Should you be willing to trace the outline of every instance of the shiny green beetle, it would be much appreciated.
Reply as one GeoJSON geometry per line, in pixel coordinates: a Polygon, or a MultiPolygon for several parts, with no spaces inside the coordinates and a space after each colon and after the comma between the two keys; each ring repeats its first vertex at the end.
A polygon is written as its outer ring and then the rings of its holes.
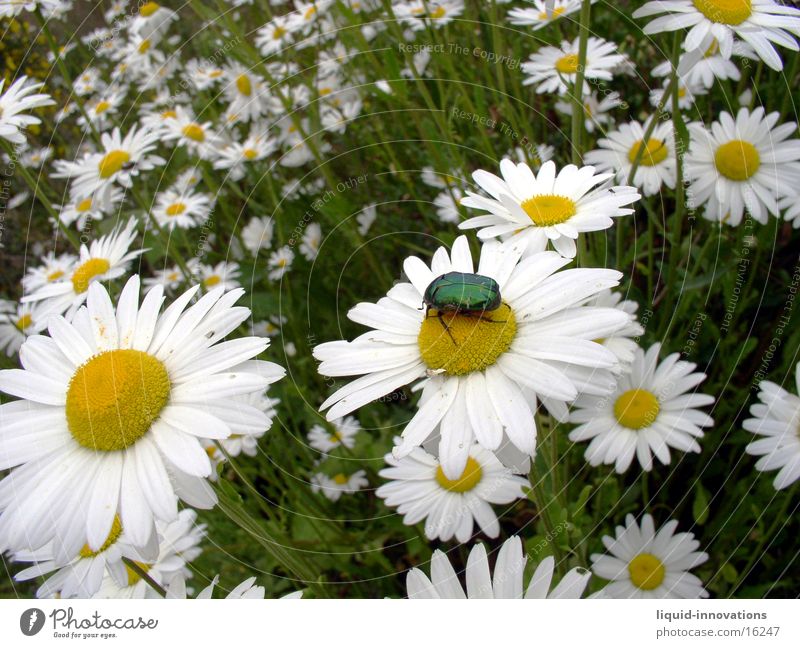
{"type": "Polygon", "coordinates": [[[440,312],[480,313],[497,309],[501,304],[501,296],[499,286],[495,280],[489,277],[477,274],[456,272],[449,272],[436,278],[428,285],[423,296],[423,301],[427,309],[433,308],[440,312]]]}

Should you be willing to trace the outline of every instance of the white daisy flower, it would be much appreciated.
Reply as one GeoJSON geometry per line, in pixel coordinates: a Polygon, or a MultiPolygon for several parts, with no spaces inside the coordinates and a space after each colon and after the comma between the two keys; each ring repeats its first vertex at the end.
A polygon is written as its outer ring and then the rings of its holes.
{"type": "Polygon", "coordinates": [[[624,300],[621,293],[608,290],[603,290],[593,298],[587,301],[587,305],[608,308],[616,308],[630,315],[630,320],[627,325],[608,337],[596,341],[612,351],[618,359],[621,366],[628,366],[633,362],[638,346],[634,338],[638,339],[644,332],[642,325],[637,321],[636,316],[639,305],[635,300],[624,300]]]}
{"type": "Polygon", "coordinates": [[[16,144],[23,144],[26,140],[22,131],[29,126],[41,123],[40,119],[29,114],[23,114],[44,106],[54,105],[55,101],[48,95],[43,93],[37,93],[45,84],[34,82],[29,83],[28,77],[23,76],[18,79],[3,92],[5,79],[0,79],[0,118],[0,137],[16,144]]]}
{"type": "Polygon", "coordinates": [[[238,263],[232,262],[219,262],[214,266],[203,264],[193,260],[188,264],[192,275],[198,278],[202,286],[206,290],[210,290],[220,286],[227,290],[231,290],[240,286],[238,279],[241,274],[238,263]]]}
{"type": "MultiPolygon", "coordinates": [[[[264,587],[255,584],[255,577],[251,577],[246,579],[229,591],[224,599],[238,600],[251,599],[264,599],[266,592],[264,587]]],[[[167,599],[187,599],[187,592],[185,584],[185,578],[181,575],[176,575],[167,588],[167,599]]],[[[214,589],[218,585],[219,577],[217,574],[208,586],[199,592],[195,598],[198,599],[210,599],[213,597],[214,589]]],[[[301,599],[304,591],[300,591],[292,592],[281,597],[283,599],[301,599]]]]}
{"type": "Polygon", "coordinates": [[[77,77],[75,78],[73,88],[75,92],[78,96],[83,96],[104,90],[106,86],[102,79],[100,71],[94,67],[88,67],[77,77]]]}
{"type": "Polygon", "coordinates": [[[545,0],[533,0],[532,7],[520,8],[519,7],[513,8],[508,12],[509,24],[523,26],[529,26],[535,31],[563,17],[579,11],[581,7],[581,0],[556,0],[552,8],[548,11],[545,5],[545,0]]]}
{"type": "MultiPolygon", "coordinates": [[[[780,469],[773,482],[775,489],[783,489],[800,479],[800,397],[769,381],[760,381],[758,398],[761,402],[751,406],[750,413],[753,418],[746,419],[743,423],[744,429],[761,437],[745,447],[748,454],[760,457],[756,464],[756,469],[763,472],[780,469]]],[[[800,392],[800,363],[795,370],[796,387],[800,392]]]]}
{"type": "Polygon", "coordinates": [[[219,151],[223,148],[223,141],[213,130],[211,122],[197,122],[184,107],[178,106],[175,110],[175,117],[164,122],[165,128],[160,135],[166,140],[176,140],[178,145],[184,146],[192,153],[203,159],[210,159],[217,156],[219,151]]]}
{"type": "Polygon", "coordinates": [[[642,18],[664,14],[650,21],[643,30],[646,35],[689,28],[684,43],[685,50],[690,51],[707,48],[710,36],[718,41],[722,57],[731,58],[735,36],[749,44],[766,64],[774,70],[782,70],[783,63],[772,42],[796,51],[798,47],[796,39],[791,35],[800,36],[800,10],[780,4],[772,0],[659,0],[647,3],[633,13],[633,18],[642,18]]]}
{"type": "Polygon", "coordinates": [[[713,419],[697,408],[713,404],[714,398],[709,395],[696,393],[695,388],[707,378],[705,374],[694,371],[697,364],[679,360],[680,354],[675,352],[658,364],[660,344],[655,344],[646,352],[638,347],[630,368],[620,375],[616,389],[610,396],[597,397],[586,395],[579,396],[569,417],[570,422],[581,424],[568,435],[572,442],[591,441],[584,456],[591,465],[614,464],[618,473],[626,472],[636,457],[643,470],[650,471],[653,467],[653,455],[665,465],[670,463],[670,448],[688,452],[701,452],[697,439],[704,437],[702,428],[713,425],[713,419]]]}
{"type": "Polygon", "coordinates": [[[83,230],[88,222],[102,220],[106,215],[111,214],[114,210],[124,199],[124,191],[118,187],[111,187],[103,196],[101,200],[88,196],[72,197],[69,202],[62,206],[59,213],[59,220],[68,226],[75,222],[78,230],[83,230]]]}
{"type": "Polygon", "coordinates": [[[171,189],[157,194],[155,204],[151,211],[159,226],[171,230],[176,227],[185,229],[195,227],[203,223],[208,217],[213,207],[213,196],[192,191],[181,192],[171,189]]]}
{"type": "Polygon", "coordinates": [[[88,246],[81,244],[78,260],[72,268],[69,277],[49,282],[21,299],[22,303],[41,302],[47,312],[61,314],[67,312],[67,317],[71,318],[75,311],[86,300],[89,286],[96,281],[106,281],[118,278],[126,273],[131,261],[143,253],[143,249],[128,251],[137,235],[137,221],[132,217],[124,227],[120,224],[110,233],[94,241],[88,246]]]}
{"type": "Polygon", "coordinates": [[[156,519],[168,522],[176,519],[178,498],[201,509],[213,506],[216,498],[204,478],[210,475],[210,462],[199,438],[225,439],[231,435],[230,421],[246,414],[255,423],[269,424],[263,412],[239,402],[231,404],[231,397],[265,389],[285,373],[274,363],[250,360],[268,347],[268,339],[250,337],[221,341],[249,317],[250,309],[233,306],[245,291],[214,289],[187,308],[200,286],[189,289],[159,316],[163,299],[161,287],[152,288],[139,306],[139,277],[135,274],[122,289],[116,309],[100,281],[89,284],[87,306],[78,310],[71,323],[57,315],[49,320],[49,336],[30,336],[19,351],[23,368],[0,371],[0,389],[20,400],[0,405],[0,470],[13,469],[0,483],[0,550],[40,547],[57,537],[66,554],[76,555],[85,542],[95,552],[106,542],[116,513],[133,545],[146,545],[156,519]]]}
{"type": "Polygon", "coordinates": [[[53,148],[48,146],[31,150],[27,148],[19,153],[19,161],[23,166],[35,169],[40,169],[46,161],[50,159],[53,153],[53,148]]]}
{"type": "Polygon", "coordinates": [[[56,538],[42,548],[32,551],[18,551],[13,556],[14,560],[20,562],[32,562],[36,564],[21,571],[14,576],[15,581],[25,581],[51,574],[37,590],[36,594],[37,598],[90,598],[100,590],[104,577],[109,576],[120,587],[127,587],[129,570],[123,561],[123,557],[139,562],[148,561],[152,562],[157,558],[159,551],[158,536],[154,533],[146,545],[138,548],[132,546],[123,530],[118,514],[114,519],[107,539],[99,549],[93,550],[85,543],[78,554],[65,560],[57,548],[60,541],[56,538]]]}
{"type": "Polygon", "coordinates": [[[313,261],[317,256],[319,252],[319,248],[322,242],[322,232],[319,223],[310,223],[306,228],[302,236],[299,250],[302,256],[309,261],[313,261]]]}
{"type": "Polygon", "coordinates": [[[478,235],[481,239],[512,235],[516,238],[526,238],[531,251],[544,250],[548,242],[563,256],[573,259],[577,250],[575,242],[581,232],[605,230],[614,224],[612,218],[632,214],[634,210],[623,207],[641,199],[640,195],[633,186],[610,186],[606,183],[614,176],[610,173],[595,174],[595,167],[568,165],[556,174],[556,164],[551,161],[544,163],[536,175],[525,162],[515,164],[509,159],[503,159],[500,164],[502,178],[481,169],[473,173],[473,180],[492,197],[487,198],[471,191],[461,201],[461,206],[484,210],[490,213],[468,219],[459,225],[460,229],[479,228],[478,235]]]}
{"type": "Polygon", "coordinates": [[[289,16],[288,26],[291,31],[296,32],[300,32],[305,35],[311,31],[316,23],[324,13],[328,11],[333,3],[333,0],[312,0],[308,2],[300,0],[295,0],[295,10],[289,16]]]}
{"type": "Polygon", "coordinates": [[[219,151],[219,157],[212,166],[216,169],[229,169],[229,175],[232,180],[236,181],[244,177],[248,165],[263,160],[277,150],[278,146],[276,141],[264,134],[251,133],[249,137],[242,142],[231,142],[219,151]]]}
{"type": "MultiPolygon", "coordinates": [[[[153,581],[164,588],[177,577],[189,578],[192,574],[187,565],[201,553],[200,543],[206,535],[206,524],[196,524],[197,512],[191,509],[182,509],[174,520],[169,522],[158,521],[156,525],[158,536],[158,550],[154,560],[141,556],[135,562],[153,581]]],[[[162,598],[154,589],[132,569],[124,564],[126,579],[121,583],[110,575],[106,575],[99,590],[92,598],[99,599],[129,599],[162,598]]]]}
{"type": "Polygon", "coordinates": [[[88,153],[79,161],[58,160],[54,163],[56,170],[52,177],[70,179],[70,191],[73,198],[92,196],[105,203],[110,195],[111,186],[116,182],[126,188],[132,188],[133,178],[143,171],[148,171],[166,163],[164,159],[152,153],[159,141],[159,134],[133,126],[123,138],[118,127],[111,134],[103,133],[101,137],[103,150],[96,153],[88,153]]]}
{"type": "Polygon", "coordinates": [[[268,216],[252,217],[248,223],[242,230],[242,239],[245,247],[255,258],[259,251],[271,247],[274,227],[274,222],[272,218],[268,216]]]}
{"type": "Polygon", "coordinates": [[[160,285],[164,290],[168,294],[177,289],[183,281],[184,277],[179,266],[176,265],[171,267],[166,267],[158,271],[155,276],[142,279],[143,286],[147,289],[160,285]]]}
{"type": "Polygon", "coordinates": [[[254,43],[262,55],[267,57],[280,51],[291,44],[293,37],[289,24],[290,16],[276,16],[257,30],[254,43]]]}
{"type": "Polygon", "coordinates": [[[366,236],[366,235],[377,217],[377,209],[375,204],[369,204],[363,208],[356,218],[358,225],[357,230],[361,236],[366,236]]]}
{"type": "Polygon", "coordinates": [[[351,449],[355,446],[355,437],[361,429],[360,422],[354,417],[348,416],[331,422],[330,424],[333,428],[333,432],[319,424],[315,424],[308,433],[309,446],[326,454],[333,450],[341,446],[351,449]]]}
{"type": "MultiPolygon", "coordinates": [[[[572,41],[562,41],[560,47],[548,46],[543,47],[531,55],[529,61],[522,64],[521,69],[527,76],[523,81],[523,85],[536,85],[536,93],[552,93],[565,94],[574,85],[579,63],[579,38],[572,41]]],[[[629,60],[625,55],[617,53],[617,45],[597,37],[588,37],[587,50],[584,80],[612,80],[614,69],[629,60]]],[[[589,86],[586,82],[583,94],[589,94],[589,86]]]]}
{"type": "Polygon", "coordinates": [[[269,279],[275,281],[279,280],[291,269],[291,265],[294,259],[294,253],[289,246],[283,246],[271,253],[268,262],[269,271],[268,275],[269,279]]]}
{"type": "Polygon", "coordinates": [[[172,23],[178,19],[177,13],[153,1],[149,1],[139,5],[138,13],[130,24],[130,31],[138,35],[143,39],[157,39],[166,33],[170,28],[172,23]]]}
{"type": "MultiPolygon", "coordinates": [[[[700,86],[706,89],[711,89],[716,80],[726,80],[739,81],[741,76],[738,66],[733,61],[722,56],[719,49],[718,41],[712,38],[710,46],[705,50],[700,49],[695,52],[687,52],[681,55],[678,65],[678,73],[682,78],[684,87],[691,87],[700,86]]],[[[652,75],[662,77],[669,76],[672,72],[672,65],[670,61],[665,61],[652,69],[652,75]]],[[[737,48],[735,43],[734,54],[737,48]]]]}
{"type": "Polygon", "coordinates": [[[445,554],[440,550],[435,550],[431,560],[431,575],[430,580],[418,567],[409,571],[407,577],[407,591],[409,599],[574,599],[581,598],[591,576],[591,572],[577,567],[570,570],[552,590],[555,561],[552,556],[545,557],[537,566],[532,575],[527,588],[523,592],[524,570],[528,557],[524,552],[520,536],[513,536],[504,542],[498,553],[492,576],[485,546],[480,544],[473,547],[467,560],[466,573],[466,596],[456,572],[445,554]]]}
{"type": "Polygon", "coordinates": [[[13,17],[18,15],[23,11],[32,12],[39,8],[46,14],[50,13],[56,9],[62,4],[62,0],[7,0],[0,4],[0,17],[13,17]]]}
{"type": "Polygon", "coordinates": [[[453,187],[450,191],[445,190],[439,193],[433,201],[437,216],[442,223],[458,223],[461,219],[461,214],[459,207],[464,194],[462,190],[457,187],[453,187]]]}
{"type": "Polygon", "coordinates": [[[245,406],[241,414],[234,412],[228,422],[232,436],[218,441],[228,455],[235,458],[241,454],[252,457],[257,455],[258,442],[271,427],[273,419],[276,415],[276,406],[280,403],[279,399],[270,397],[262,392],[253,392],[248,394],[236,396],[230,400],[233,405],[241,403],[245,406]],[[263,414],[258,420],[254,420],[251,414],[253,410],[257,410],[263,414]]]}
{"type": "Polygon", "coordinates": [[[368,481],[366,477],[366,471],[362,470],[358,470],[349,476],[343,473],[338,473],[332,477],[322,473],[317,473],[311,477],[311,488],[312,492],[317,493],[322,492],[329,500],[334,502],[338,501],[343,493],[352,494],[357,492],[368,485],[368,481]]]}
{"type": "Polygon", "coordinates": [[[794,121],[775,126],[780,116],[777,111],[766,115],[763,106],[751,111],[741,107],[735,119],[727,112],[721,112],[718,122],[713,122],[709,130],[700,122],[689,124],[691,139],[685,165],[687,178],[691,184],[687,191],[690,204],[694,207],[705,205],[704,215],[711,221],[721,221],[735,226],[740,223],[745,209],[759,223],[766,224],[769,212],[776,216],[779,212],[778,201],[785,197],[797,195],[800,182],[800,139],[788,139],[798,130],[794,121]]]}
{"type": "Polygon", "coordinates": [[[111,124],[111,116],[115,114],[125,97],[125,92],[113,91],[111,92],[104,92],[102,96],[95,99],[89,102],[85,105],[85,111],[88,117],[88,121],[83,115],[78,116],[77,123],[89,131],[89,122],[98,130],[103,130],[111,124]]]}
{"type": "MultiPolygon", "coordinates": [[[[254,599],[263,600],[265,597],[265,587],[255,585],[256,577],[250,577],[239,584],[230,591],[225,597],[225,599],[235,600],[254,599]]],[[[218,584],[219,576],[215,576],[211,584],[199,592],[195,599],[212,599],[214,587],[218,584]]]]}
{"type": "Polygon", "coordinates": [[[531,456],[535,453],[536,429],[533,415],[539,398],[550,410],[565,411],[564,402],[573,400],[581,390],[601,395],[613,389],[614,380],[609,370],[617,365],[614,354],[591,340],[609,336],[627,324],[631,316],[618,310],[586,307],[578,305],[603,289],[616,286],[622,274],[606,269],[572,269],[556,272],[570,262],[554,252],[542,252],[520,261],[525,246],[490,242],[483,244],[476,277],[467,238],[458,236],[450,254],[442,247],[435,253],[430,267],[417,257],[407,257],[403,267],[411,283],[399,282],[376,304],[362,302],[349,311],[348,318],[372,329],[351,342],[339,341],[321,344],[314,349],[322,376],[362,376],[339,389],[321,405],[329,420],[337,419],[382,396],[426,376],[417,412],[403,431],[403,443],[395,449],[395,457],[402,458],[440,431],[439,455],[446,477],[456,479],[463,473],[473,441],[494,452],[501,446],[504,433],[519,450],[531,456]],[[470,274],[469,281],[495,282],[502,302],[498,308],[477,313],[425,311],[423,296],[435,281],[450,272],[470,274]]]}
{"type": "Polygon", "coordinates": [[[247,122],[257,119],[266,112],[268,105],[265,82],[262,78],[235,61],[225,69],[225,79],[227,83],[223,86],[223,91],[228,102],[228,112],[237,115],[238,120],[247,122]]]}
{"type": "Polygon", "coordinates": [[[341,134],[345,132],[348,124],[354,120],[361,114],[362,108],[362,103],[360,99],[344,102],[344,103],[335,107],[323,107],[321,114],[321,124],[325,130],[332,133],[341,134]]]}
{"type": "Polygon", "coordinates": [[[186,76],[192,83],[197,90],[205,90],[220,82],[224,77],[224,70],[216,65],[206,60],[190,59],[184,67],[184,72],[186,76]]]}
{"type": "MultiPolygon", "coordinates": [[[[695,102],[696,97],[706,95],[708,91],[703,85],[691,83],[688,77],[678,77],[678,106],[680,110],[686,111],[692,108],[695,102]]],[[[672,102],[672,95],[664,96],[669,82],[665,82],[661,88],[655,88],[650,91],[649,96],[649,102],[655,108],[671,112],[672,102]]]]}
{"type": "Polygon", "coordinates": [[[273,337],[281,333],[283,325],[287,323],[288,319],[284,316],[279,316],[273,315],[267,320],[253,323],[251,329],[253,335],[273,337]]]}
{"type": "Polygon", "coordinates": [[[447,189],[448,187],[459,186],[465,183],[459,172],[452,169],[445,173],[438,172],[431,166],[424,166],[420,177],[421,181],[428,186],[438,189],[447,189]]]}
{"type": "Polygon", "coordinates": [[[397,508],[397,513],[403,516],[404,524],[411,526],[425,520],[425,536],[430,540],[450,541],[454,536],[459,543],[468,542],[473,534],[473,523],[477,523],[481,531],[493,539],[500,534],[499,522],[491,504],[508,505],[517,499],[525,497],[525,489],[531,486],[526,478],[515,475],[498,460],[493,453],[475,444],[469,450],[465,468],[457,478],[451,479],[446,476],[438,460],[422,448],[417,448],[401,459],[395,459],[390,453],[384,458],[390,467],[380,471],[378,475],[390,481],[377,489],[375,493],[388,507],[397,508]]]}
{"type": "Polygon", "coordinates": [[[414,31],[420,31],[430,27],[438,28],[451,22],[464,12],[464,0],[412,0],[408,2],[396,3],[391,7],[397,19],[414,31]]]}
{"type": "Polygon", "coordinates": [[[674,534],[679,522],[671,520],[656,532],[652,515],[644,514],[640,528],[633,515],[626,516],[626,527],[616,526],[616,538],[603,536],[603,543],[610,554],[595,554],[591,556],[593,573],[598,577],[612,581],[601,590],[601,596],[611,598],[635,598],[639,599],[672,598],[690,599],[709,597],[700,579],[688,571],[708,561],[708,554],[696,551],[700,545],[692,533],[674,534]]]}
{"type": "Polygon", "coordinates": [[[597,141],[598,149],[587,152],[584,156],[585,163],[595,166],[600,172],[614,172],[616,182],[626,182],[639,151],[643,148],[632,184],[642,191],[645,196],[652,196],[659,192],[663,184],[670,189],[675,189],[676,175],[676,158],[674,152],[674,132],[671,122],[659,120],[645,145],[644,134],[648,126],[647,122],[643,125],[636,121],[632,121],[626,124],[621,124],[618,128],[597,141]]]}
{"type": "MultiPolygon", "coordinates": [[[[611,110],[618,107],[627,107],[620,97],[619,92],[604,92],[601,99],[596,92],[592,92],[583,96],[584,110],[585,118],[584,125],[588,133],[592,133],[597,129],[601,129],[614,123],[613,117],[610,113],[611,110]]],[[[556,102],[555,106],[558,111],[571,118],[573,105],[571,102],[562,100],[556,102]]]]}
{"type": "Polygon", "coordinates": [[[21,281],[24,293],[33,293],[43,286],[61,279],[72,272],[77,257],[68,253],[57,255],[53,252],[51,252],[41,259],[41,265],[29,268],[21,281]]]}
{"type": "Polygon", "coordinates": [[[38,333],[46,327],[49,313],[39,305],[19,304],[14,307],[12,303],[0,300],[4,306],[8,304],[13,307],[0,313],[0,351],[10,357],[17,353],[28,336],[38,333]]]}

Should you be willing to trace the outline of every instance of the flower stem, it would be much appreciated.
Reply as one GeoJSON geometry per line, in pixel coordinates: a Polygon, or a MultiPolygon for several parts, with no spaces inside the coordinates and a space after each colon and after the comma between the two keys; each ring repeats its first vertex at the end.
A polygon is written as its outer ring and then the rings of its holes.
{"type": "Polygon", "coordinates": [[[585,76],[585,71],[588,43],[590,15],[591,9],[591,0],[582,0],[579,22],[579,40],[578,63],[572,96],[573,104],[571,130],[572,160],[573,164],[580,165],[582,157],[582,147],[581,143],[585,116],[585,111],[582,96],[583,87],[585,76]]]}
{"type": "Polygon", "coordinates": [[[167,591],[160,585],[143,569],[134,561],[124,556],[123,555],[122,559],[126,566],[149,585],[149,586],[163,598],[167,598],[167,591]]]}

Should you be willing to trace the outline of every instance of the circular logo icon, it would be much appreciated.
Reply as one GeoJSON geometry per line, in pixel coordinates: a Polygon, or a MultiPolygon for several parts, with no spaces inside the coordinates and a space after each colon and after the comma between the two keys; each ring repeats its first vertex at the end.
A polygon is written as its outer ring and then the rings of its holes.
{"type": "Polygon", "coordinates": [[[31,608],[24,611],[20,618],[20,628],[23,634],[27,636],[32,636],[40,632],[44,625],[45,621],[45,615],[43,611],[37,608],[31,608]]]}

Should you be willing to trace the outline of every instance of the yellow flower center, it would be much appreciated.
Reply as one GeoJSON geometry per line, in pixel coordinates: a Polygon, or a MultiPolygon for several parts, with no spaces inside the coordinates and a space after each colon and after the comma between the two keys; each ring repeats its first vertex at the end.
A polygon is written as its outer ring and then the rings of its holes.
{"type": "Polygon", "coordinates": [[[251,160],[255,159],[257,157],[258,153],[255,149],[249,148],[243,150],[243,155],[246,159],[251,160]]]}
{"type": "MultiPolygon", "coordinates": [[[[142,578],[132,569],[126,564],[126,571],[128,579],[128,586],[133,586],[137,584],[142,578]]],[[[137,561],[133,561],[143,572],[148,573],[152,566],[152,565],[137,561]]]]}
{"type": "Polygon", "coordinates": [[[199,142],[203,142],[205,139],[205,133],[202,127],[196,123],[190,123],[182,129],[183,135],[192,140],[199,142]]]}
{"type": "Polygon", "coordinates": [[[304,14],[304,18],[307,20],[311,19],[313,17],[317,10],[316,6],[312,6],[307,9],[304,14]]]}
{"type": "Polygon", "coordinates": [[[115,516],[108,537],[101,547],[96,551],[91,550],[88,544],[85,544],[79,553],[81,558],[92,558],[105,551],[117,541],[122,531],[121,522],[119,516],[115,516]]]}
{"type": "Polygon", "coordinates": [[[656,418],[660,410],[660,405],[656,396],[647,390],[639,389],[632,389],[621,394],[617,399],[614,405],[614,414],[620,424],[627,428],[637,430],[651,425],[656,418]]]}
{"type": "Polygon", "coordinates": [[[557,71],[563,74],[574,74],[577,72],[579,64],[579,59],[577,54],[568,54],[558,59],[555,64],[555,67],[557,71]]]}
{"type": "MultiPolygon", "coordinates": [[[[661,163],[667,158],[668,151],[665,141],[657,138],[650,138],[641,155],[640,161],[640,165],[645,166],[655,166],[661,163]]],[[[642,146],[643,140],[639,139],[631,147],[628,153],[628,159],[633,164],[642,146]]]]}
{"type": "Polygon", "coordinates": [[[446,15],[446,11],[445,7],[440,5],[433,10],[430,14],[431,19],[440,19],[446,15]]]}
{"type": "Polygon", "coordinates": [[[278,40],[284,36],[287,32],[288,31],[284,28],[280,26],[276,26],[273,31],[273,35],[272,36],[274,40],[278,40]]]}
{"type": "Polygon", "coordinates": [[[177,114],[175,110],[166,110],[161,113],[161,115],[162,119],[175,118],[177,117],[177,114]]]}
{"type": "Polygon", "coordinates": [[[144,17],[148,17],[150,16],[160,9],[160,5],[155,2],[148,2],[141,6],[140,10],[140,14],[144,17]]]}
{"type": "Polygon", "coordinates": [[[498,309],[484,313],[470,314],[431,310],[423,322],[418,335],[418,344],[423,361],[431,370],[441,370],[450,375],[465,375],[475,371],[480,371],[495,363],[499,356],[508,350],[515,336],[517,328],[514,313],[508,305],[502,304],[498,309]]]}
{"type": "Polygon", "coordinates": [[[181,202],[177,202],[168,206],[165,211],[168,216],[174,216],[182,214],[186,209],[185,203],[181,202]]]}
{"type": "Polygon", "coordinates": [[[99,258],[93,258],[86,261],[73,272],[72,279],[73,287],[76,294],[81,294],[88,290],[89,283],[97,276],[106,273],[110,268],[110,264],[107,259],[99,258]]]}
{"type": "Polygon", "coordinates": [[[99,115],[109,109],[112,105],[107,101],[103,100],[98,103],[95,107],[95,113],[99,115]]]}
{"type": "Polygon", "coordinates": [[[653,590],[660,586],[664,580],[665,576],[665,568],[662,562],[654,555],[647,553],[642,553],[633,558],[628,565],[628,569],[632,583],[638,588],[644,590],[653,590]]]}
{"type": "Polygon", "coordinates": [[[538,17],[540,21],[545,21],[550,19],[554,19],[559,17],[565,12],[565,7],[556,7],[552,12],[552,17],[548,18],[548,14],[544,11],[539,13],[538,17]]]}
{"type": "Polygon", "coordinates": [[[222,70],[217,69],[212,71],[210,71],[207,75],[211,78],[216,78],[220,77],[223,73],[222,70]]]}
{"type": "Polygon", "coordinates": [[[752,14],[751,0],[693,0],[694,7],[707,18],[713,22],[731,25],[738,25],[745,21],[752,14]]]}
{"type": "Polygon", "coordinates": [[[441,466],[437,468],[435,477],[436,481],[443,489],[454,492],[463,493],[470,491],[481,481],[482,473],[482,469],[478,461],[469,456],[463,472],[457,479],[453,480],[447,478],[441,466]]]}
{"type": "Polygon", "coordinates": [[[64,276],[64,274],[65,274],[63,270],[56,270],[48,274],[46,278],[48,282],[56,281],[57,280],[64,276]]]}
{"type": "Polygon", "coordinates": [[[735,181],[744,181],[754,175],[760,167],[760,156],[754,145],[744,140],[732,140],[718,147],[715,156],[715,164],[718,171],[724,176],[735,181]]]}
{"type": "Polygon", "coordinates": [[[685,87],[681,86],[678,89],[678,96],[679,98],[683,98],[686,96],[687,90],[685,87]]]}
{"type": "Polygon", "coordinates": [[[522,208],[534,224],[542,227],[556,225],[567,221],[576,214],[576,205],[570,198],[563,196],[551,194],[541,194],[525,200],[520,204],[522,208]]]}
{"type": "Polygon", "coordinates": [[[332,479],[335,483],[339,485],[343,485],[347,483],[349,478],[345,475],[341,473],[335,475],[332,479]]]}
{"type": "Polygon", "coordinates": [[[208,277],[203,281],[203,286],[207,288],[212,287],[220,283],[221,279],[218,275],[212,275],[208,277]]]}
{"type": "Polygon", "coordinates": [[[151,41],[148,39],[144,39],[140,44],[138,48],[138,52],[141,54],[144,54],[150,49],[151,45],[151,41]]]}
{"type": "Polygon", "coordinates": [[[245,74],[242,74],[236,78],[236,86],[238,90],[242,95],[246,96],[250,96],[252,92],[252,85],[249,77],[245,74]]]}
{"type": "Polygon", "coordinates": [[[129,349],[115,349],[95,355],[77,369],[69,384],[66,401],[66,414],[69,431],[80,445],[93,450],[108,451],[122,450],[132,445],[148,431],[167,403],[170,393],[170,381],[166,369],[160,361],[145,352],[129,349]]]}
{"type": "Polygon", "coordinates": [[[102,179],[108,179],[116,173],[120,171],[122,167],[130,161],[130,155],[127,151],[119,150],[113,150],[106,154],[100,161],[98,165],[99,174],[102,179]]]}
{"type": "Polygon", "coordinates": [[[91,209],[93,200],[90,198],[86,198],[78,203],[76,206],[76,210],[82,213],[87,211],[91,209]]]}
{"type": "Polygon", "coordinates": [[[30,314],[26,313],[21,316],[17,321],[15,325],[20,331],[24,332],[26,328],[28,328],[32,323],[32,318],[30,314]]]}

